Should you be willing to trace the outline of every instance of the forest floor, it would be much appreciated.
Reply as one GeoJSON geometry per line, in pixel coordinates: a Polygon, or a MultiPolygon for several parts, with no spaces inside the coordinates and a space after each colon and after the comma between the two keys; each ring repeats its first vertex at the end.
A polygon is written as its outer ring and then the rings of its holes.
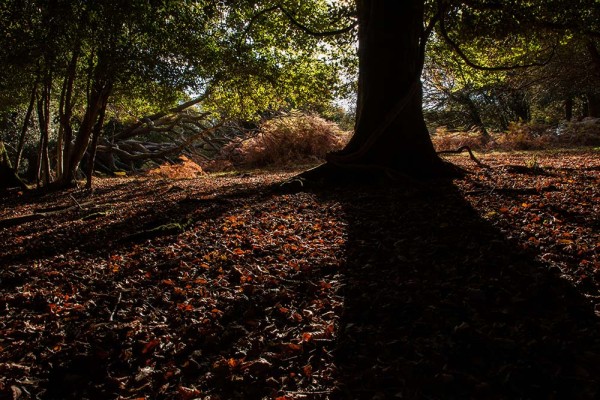
{"type": "Polygon", "coordinates": [[[284,194],[271,189],[299,171],[252,171],[173,181],[146,177],[99,179],[93,194],[81,189],[50,193],[8,193],[0,198],[0,399],[306,399],[597,398],[600,394],[600,234],[600,150],[484,154],[481,158],[490,168],[480,168],[465,155],[447,157],[470,172],[465,178],[453,182],[407,183],[391,187],[331,188],[284,194]]]}

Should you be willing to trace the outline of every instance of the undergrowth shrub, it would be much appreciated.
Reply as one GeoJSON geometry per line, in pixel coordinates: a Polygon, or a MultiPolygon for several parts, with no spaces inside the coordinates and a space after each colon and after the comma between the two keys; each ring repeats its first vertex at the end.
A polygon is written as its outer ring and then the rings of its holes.
{"type": "Polygon", "coordinates": [[[586,118],[578,122],[570,122],[559,126],[556,130],[556,142],[561,145],[568,146],[600,146],[600,118],[586,118]]]}
{"type": "Polygon", "coordinates": [[[600,146],[600,119],[588,118],[581,121],[565,123],[558,126],[559,127],[544,124],[524,123],[510,123],[508,129],[504,132],[491,132],[489,141],[485,141],[480,133],[476,131],[460,132],[452,132],[444,127],[438,128],[432,136],[432,140],[437,151],[458,149],[462,146],[468,146],[473,150],[483,151],[496,150],[537,150],[553,148],[564,148],[584,146],[600,146]]]}
{"type": "Polygon", "coordinates": [[[483,150],[487,148],[487,146],[480,132],[476,130],[461,132],[456,132],[450,131],[445,127],[438,127],[435,132],[431,137],[433,144],[437,151],[455,150],[463,146],[468,146],[473,150],[483,150]]]}
{"type": "Polygon", "coordinates": [[[173,164],[165,163],[156,168],[149,170],[148,173],[151,176],[169,179],[192,179],[204,174],[204,172],[200,166],[186,156],[183,155],[179,157],[180,163],[173,164]]]}
{"type": "Polygon", "coordinates": [[[549,131],[550,126],[543,124],[527,124],[519,122],[511,122],[506,132],[498,135],[495,140],[495,144],[494,148],[505,150],[530,150],[547,148],[553,140],[552,135],[549,131]]]}
{"type": "Polygon", "coordinates": [[[246,166],[257,166],[293,164],[323,160],[328,152],[341,149],[349,138],[350,134],[342,130],[334,123],[313,114],[303,114],[295,112],[266,121],[261,125],[257,133],[243,142],[232,151],[231,158],[235,164],[242,164],[246,166]]]}

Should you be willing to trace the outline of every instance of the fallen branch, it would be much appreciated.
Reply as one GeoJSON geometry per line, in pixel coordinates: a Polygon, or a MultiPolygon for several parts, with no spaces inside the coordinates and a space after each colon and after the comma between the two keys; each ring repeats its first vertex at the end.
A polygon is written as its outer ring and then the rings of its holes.
{"type": "Polygon", "coordinates": [[[136,232],[125,237],[123,239],[125,242],[142,240],[151,239],[158,236],[162,236],[177,235],[183,233],[193,222],[193,220],[189,219],[187,221],[181,222],[170,222],[148,229],[136,232]]]}
{"type": "Polygon", "coordinates": [[[72,194],[69,195],[71,199],[75,202],[78,207],[83,210],[83,206],[78,202],[72,194]]]}
{"type": "Polygon", "coordinates": [[[160,159],[180,152],[192,145],[196,141],[201,140],[203,136],[209,135],[222,127],[225,121],[221,120],[220,122],[202,131],[196,132],[179,143],[171,144],[161,148],[160,144],[134,142],[124,143],[135,147],[131,152],[123,149],[117,144],[106,143],[98,146],[98,152],[113,153],[127,161],[155,159],[160,159]],[[150,146],[156,146],[156,149],[151,149],[150,146]]]}
{"type": "Polygon", "coordinates": [[[160,112],[149,116],[143,117],[124,131],[116,135],[112,140],[118,139],[122,140],[136,136],[142,133],[149,133],[144,130],[144,126],[150,125],[151,126],[157,121],[164,117],[168,116],[170,114],[177,114],[203,101],[210,93],[212,89],[207,88],[203,94],[180,105],[169,110],[160,112]]]}
{"type": "Polygon", "coordinates": [[[44,214],[34,214],[36,213],[15,217],[7,218],[0,220],[0,228],[5,228],[14,226],[44,218],[44,214]]]}
{"type": "Polygon", "coordinates": [[[518,188],[510,188],[506,187],[502,188],[493,188],[476,190],[465,192],[466,195],[488,194],[495,193],[514,195],[535,195],[546,192],[558,191],[560,189],[553,185],[548,186],[539,188],[532,187],[518,188]]]}
{"type": "Polygon", "coordinates": [[[88,206],[94,202],[77,203],[76,205],[71,205],[52,207],[51,208],[35,210],[34,213],[24,215],[20,216],[7,218],[0,220],[0,228],[4,228],[9,227],[20,225],[24,223],[30,222],[70,211],[76,209],[85,210],[84,206],[88,206]]]}
{"type": "Polygon", "coordinates": [[[117,301],[111,314],[108,321],[113,322],[114,318],[115,313],[116,315],[117,310],[122,298],[122,292],[119,292],[119,295],[117,301]]]}

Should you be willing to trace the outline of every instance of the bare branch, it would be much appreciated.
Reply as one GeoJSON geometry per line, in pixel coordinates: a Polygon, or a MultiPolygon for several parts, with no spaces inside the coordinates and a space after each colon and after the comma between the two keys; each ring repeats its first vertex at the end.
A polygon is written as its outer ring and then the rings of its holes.
{"type": "Polygon", "coordinates": [[[293,26],[302,31],[312,36],[319,37],[333,36],[343,34],[348,32],[355,28],[358,24],[358,21],[355,21],[350,25],[340,29],[319,32],[307,27],[301,23],[286,9],[280,4],[268,8],[263,10],[262,10],[253,16],[244,31],[244,34],[247,34],[256,20],[267,13],[279,10],[279,11],[283,13],[293,26]]]}
{"type": "Polygon", "coordinates": [[[106,144],[98,147],[98,151],[116,154],[126,160],[130,161],[134,160],[153,159],[159,159],[180,152],[192,144],[196,141],[201,139],[203,135],[208,135],[220,128],[225,123],[224,119],[217,124],[207,129],[200,131],[189,137],[181,143],[170,146],[165,149],[157,151],[152,151],[149,149],[138,143],[137,150],[145,149],[148,151],[141,151],[137,153],[131,153],[118,147],[118,145],[110,144],[106,144]]]}
{"type": "Polygon", "coordinates": [[[207,89],[202,95],[188,101],[178,106],[165,111],[160,112],[143,118],[122,132],[116,135],[114,139],[126,139],[137,135],[142,133],[140,128],[142,128],[150,122],[154,122],[170,114],[174,114],[179,113],[203,101],[210,94],[210,89],[207,89]]]}
{"type": "Polygon", "coordinates": [[[245,29],[244,28],[244,33],[242,37],[247,35],[250,31],[254,23],[262,16],[266,14],[276,10],[280,8],[277,4],[276,6],[270,7],[260,11],[253,16],[252,16],[245,29]]]}
{"type": "Polygon", "coordinates": [[[349,32],[353,29],[358,25],[358,21],[356,21],[347,27],[336,30],[321,32],[317,32],[305,26],[295,19],[293,15],[283,7],[279,6],[279,8],[288,19],[295,27],[308,34],[312,36],[318,37],[333,36],[349,32]]]}

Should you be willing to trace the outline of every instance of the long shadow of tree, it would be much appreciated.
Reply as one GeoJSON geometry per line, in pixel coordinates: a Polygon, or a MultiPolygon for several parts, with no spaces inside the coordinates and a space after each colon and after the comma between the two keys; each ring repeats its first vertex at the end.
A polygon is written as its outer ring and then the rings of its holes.
{"type": "Polygon", "coordinates": [[[346,268],[345,307],[341,322],[336,360],[342,379],[341,387],[334,398],[347,399],[430,398],[595,398],[600,394],[600,379],[595,371],[600,361],[599,323],[589,304],[570,284],[523,252],[480,217],[451,185],[441,185],[436,188],[411,192],[401,189],[370,189],[359,195],[350,192],[342,194],[348,225],[348,264],[346,268]]]}

